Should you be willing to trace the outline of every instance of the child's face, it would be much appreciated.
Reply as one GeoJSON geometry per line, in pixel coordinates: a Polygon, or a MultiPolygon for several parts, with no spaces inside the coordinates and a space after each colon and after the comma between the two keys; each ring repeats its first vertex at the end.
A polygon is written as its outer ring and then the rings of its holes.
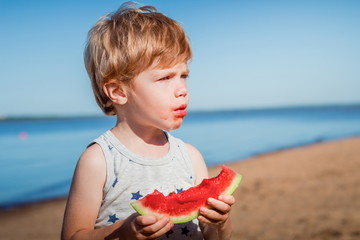
{"type": "Polygon", "coordinates": [[[189,73],[188,67],[186,63],[180,63],[175,66],[163,69],[152,66],[142,72],[133,80],[132,87],[129,91],[127,104],[128,116],[132,117],[131,121],[133,121],[145,127],[151,127],[167,131],[176,129],[180,127],[184,118],[187,114],[188,96],[188,92],[186,84],[186,79],[189,73]]]}

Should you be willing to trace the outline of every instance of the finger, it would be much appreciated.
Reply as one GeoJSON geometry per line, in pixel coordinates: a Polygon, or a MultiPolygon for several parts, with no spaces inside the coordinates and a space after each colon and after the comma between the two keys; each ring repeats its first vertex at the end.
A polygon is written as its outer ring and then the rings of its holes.
{"type": "Polygon", "coordinates": [[[226,220],[228,218],[228,214],[226,213],[219,212],[214,209],[210,209],[205,207],[201,207],[203,208],[200,208],[200,212],[201,216],[205,218],[211,222],[214,223],[220,222],[226,220]]]}
{"type": "Polygon", "coordinates": [[[198,218],[199,221],[205,223],[209,225],[219,225],[223,223],[227,220],[227,217],[223,215],[221,216],[216,217],[218,218],[209,218],[203,215],[200,215],[198,218]]]}
{"type": "Polygon", "coordinates": [[[235,204],[235,200],[234,196],[230,195],[220,195],[218,199],[221,201],[222,201],[230,205],[230,206],[234,204],[235,204]]]}
{"type": "Polygon", "coordinates": [[[216,211],[223,213],[228,213],[231,209],[231,205],[227,204],[227,203],[220,200],[215,199],[213,198],[209,198],[207,202],[208,202],[209,206],[213,207],[216,211]]]}
{"type": "Polygon", "coordinates": [[[156,232],[150,235],[148,235],[148,239],[154,239],[158,238],[162,236],[172,229],[174,225],[173,223],[169,221],[164,227],[160,229],[156,232]]]}
{"type": "Polygon", "coordinates": [[[139,216],[135,218],[135,223],[140,226],[145,226],[153,224],[156,222],[157,222],[157,217],[152,215],[146,215],[144,216],[139,216]]]}
{"type": "Polygon", "coordinates": [[[150,225],[146,226],[141,229],[139,229],[139,233],[140,232],[145,235],[149,236],[163,229],[170,221],[168,217],[165,217],[161,219],[150,225]]]}
{"type": "Polygon", "coordinates": [[[198,217],[198,220],[201,222],[209,225],[214,224],[213,222],[201,215],[198,217]]]}

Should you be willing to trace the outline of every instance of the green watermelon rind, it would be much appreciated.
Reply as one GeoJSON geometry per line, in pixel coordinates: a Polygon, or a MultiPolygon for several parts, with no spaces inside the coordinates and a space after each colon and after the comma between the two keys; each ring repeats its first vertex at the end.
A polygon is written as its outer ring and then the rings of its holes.
{"type": "Polygon", "coordinates": [[[169,216],[165,214],[161,214],[153,211],[148,208],[142,206],[140,202],[136,201],[133,202],[129,204],[141,215],[153,215],[160,219],[166,216],[168,216],[170,221],[174,223],[175,224],[179,223],[183,223],[191,221],[199,216],[199,210],[195,210],[183,216],[169,216]]]}
{"type": "MultiPolygon", "coordinates": [[[[199,209],[193,211],[182,216],[168,216],[171,222],[175,224],[179,223],[183,223],[191,221],[196,218],[200,215],[199,211],[201,206],[200,205],[199,209]]],[[[133,208],[141,215],[153,215],[160,219],[168,215],[165,214],[160,214],[149,209],[145,207],[143,207],[139,201],[135,201],[130,203],[133,208]]],[[[229,186],[225,189],[221,195],[232,195],[239,185],[242,179],[242,175],[236,174],[235,178],[234,178],[229,186]]]]}
{"type": "Polygon", "coordinates": [[[229,186],[223,193],[223,195],[232,195],[238,187],[242,179],[242,176],[238,174],[236,174],[236,176],[233,180],[229,186]]]}

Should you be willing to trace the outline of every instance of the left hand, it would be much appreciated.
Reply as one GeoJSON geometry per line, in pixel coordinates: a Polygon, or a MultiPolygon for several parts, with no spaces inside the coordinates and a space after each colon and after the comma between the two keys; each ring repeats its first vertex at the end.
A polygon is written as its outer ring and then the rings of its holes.
{"type": "Polygon", "coordinates": [[[235,203],[235,199],[233,196],[229,195],[221,195],[218,199],[210,198],[207,200],[208,204],[211,208],[202,207],[200,210],[200,215],[198,218],[199,221],[208,224],[218,226],[223,226],[226,221],[228,220],[231,208],[231,206],[235,203]]]}

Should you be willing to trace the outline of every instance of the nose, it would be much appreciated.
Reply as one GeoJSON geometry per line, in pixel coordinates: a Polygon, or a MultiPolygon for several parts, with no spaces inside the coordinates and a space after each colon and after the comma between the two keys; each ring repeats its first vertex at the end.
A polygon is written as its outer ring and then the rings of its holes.
{"type": "Polygon", "coordinates": [[[178,97],[186,97],[188,95],[188,91],[185,80],[182,80],[181,78],[180,82],[177,87],[175,92],[175,96],[178,97]]]}

